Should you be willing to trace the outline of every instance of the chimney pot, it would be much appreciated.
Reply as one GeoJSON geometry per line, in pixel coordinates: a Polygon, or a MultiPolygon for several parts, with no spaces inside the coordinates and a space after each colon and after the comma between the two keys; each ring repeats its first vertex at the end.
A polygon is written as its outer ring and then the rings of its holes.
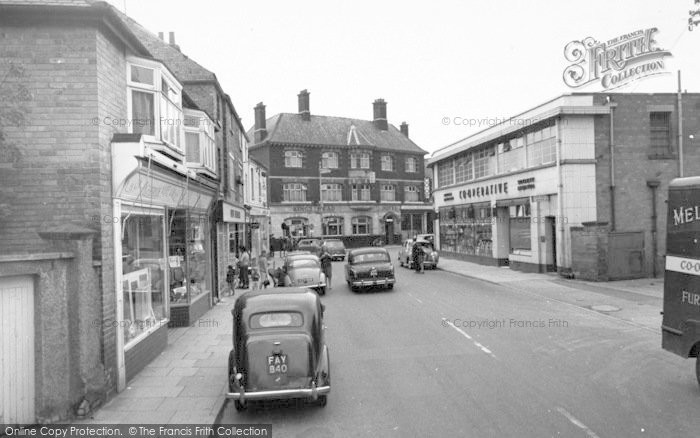
{"type": "Polygon", "coordinates": [[[374,114],[373,122],[376,127],[381,130],[388,130],[387,111],[386,106],[386,102],[381,98],[375,100],[373,104],[374,114]]]}
{"type": "Polygon", "coordinates": [[[261,102],[254,107],[255,117],[254,142],[257,144],[262,142],[267,136],[266,125],[265,105],[261,102]]]}
{"type": "Polygon", "coordinates": [[[401,123],[400,128],[400,132],[408,138],[409,136],[409,132],[408,125],[405,121],[401,123]]]}
{"type": "Polygon", "coordinates": [[[310,121],[310,93],[305,89],[298,94],[298,105],[299,113],[301,116],[302,120],[306,121],[310,121]]]}
{"type": "Polygon", "coordinates": [[[162,32],[158,32],[158,37],[159,39],[164,41],[164,33],[162,32]]]}
{"type": "Polygon", "coordinates": [[[171,45],[175,45],[175,33],[171,31],[170,33],[169,31],[169,44],[171,45]]]}

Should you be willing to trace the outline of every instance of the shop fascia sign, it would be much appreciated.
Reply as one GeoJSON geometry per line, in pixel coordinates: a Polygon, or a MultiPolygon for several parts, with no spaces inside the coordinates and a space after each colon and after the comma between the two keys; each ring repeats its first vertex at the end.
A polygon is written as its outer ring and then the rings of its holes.
{"type": "Polygon", "coordinates": [[[324,212],[335,212],[335,206],[331,205],[324,205],[321,211],[321,205],[299,205],[292,207],[292,211],[296,213],[318,213],[322,211],[324,212]]]}
{"type": "MultiPolygon", "coordinates": [[[[519,192],[535,189],[535,177],[529,177],[511,181],[504,181],[482,184],[476,184],[472,185],[467,188],[456,191],[456,198],[463,201],[465,200],[486,199],[508,195],[514,181],[519,192]]],[[[455,194],[452,192],[443,193],[443,201],[447,202],[455,200],[455,194]]]]}
{"type": "Polygon", "coordinates": [[[243,208],[237,207],[227,203],[222,203],[222,218],[224,222],[243,223],[245,222],[245,211],[243,208]]]}

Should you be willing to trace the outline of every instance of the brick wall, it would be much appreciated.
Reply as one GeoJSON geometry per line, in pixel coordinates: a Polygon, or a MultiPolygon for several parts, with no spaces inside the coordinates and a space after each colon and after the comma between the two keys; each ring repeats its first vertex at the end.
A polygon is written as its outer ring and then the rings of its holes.
{"type": "MultiPolygon", "coordinates": [[[[5,60],[21,66],[25,74],[18,80],[31,92],[32,98],[26,105],[26,122],[24,126],[2,126],[6,141],[17,146],[18,154],[0,154],[0,184],[3,188],[3,197],[9,200],[9,209],[2,217],[0,227],[0,252],[26,252],[45,249],[47,244],[38,237],[37,229],[70,223],[97,228],[89,219],[93,215],[98,215],[100,206],[100,156],[95,146],[98,141],[98,127],[90,122],[97,113],[96,41],[97,30],[93,28],[30,23],[20,27],[3,24],[0,40],[5,60]]],[[[7,71],[8,62],[0,64],[0,77],[7,71]]]]}
{"type": "MultiPolygon", "coordinates": [[[[254,156],[269,163],[269,176],[299,178],[299,182],[307,182],[307,201],[319,200],[318,164],[323,152],[334,151],[339,153],[338,169],[334,169],[323,175],[323,181],[329,183],[333,182],[343,184],[343,200],[351,200],[351,189],[347,178],[350,170],[362,170],[350,168],[350,151],[344,147],[335,147],[321,148],[315,147],[297,148],[304,151],[304,157],[302,163],[302,168],[287,168],[284,164],[284,152],[288,147],[273,144],[264,146],[255,150],[254,156]],[[342,178],[342,180],[333,180],[333,178],[342,178]]],[[[396,200],[403,201],[405,183],[399,180],[416,180],[412,184],[417,186],[420,201],[424,198],[422,157],[416,154],[380,152],[375,150],[371,153],[369,170],[374,171],[377,179],[387,179],[386,183],[394,183],[396,192],[396,200]],[[394,171],[381,171],[381,157],[384,153],[394,156],[394,171]],[[417,173],[405,173],[405,157],[413,156],[418,159],[417,173]]],[[[283,201],[282,180],[275,178],[270,178],[268,186],[271,203],[278,203],[283,201]]],[[[377,181],[371,188],[371,200],[380,200],[380,188],[381,182],[377,181]]]]}
{"type": "MultiPolygon", "coordinates": [[[[665,253],[666,200],[669,181],[678,176],[678,127],[677,94],[638,94],[632,95],[612,94],[612,99],[619,104],[614,110],[615,176],[615,223],[617,231],[628,231],[645,230],[646,271],[651,275],[653,259],[657,265],[657,272],[663,272],[663,257],[665,253]],[[671,153],[668,157],[651,158],[649,112],[664,106],[671,108],[671,153]],[[655,258],[652,254],[651,215],[652,191],[646,184],[646,180],[660,180],[656,202],[657,210],[658,250],[655,258]]],[[[597,209],[597,221],[610,222],[610,163],[609,144],[610,116],[597,116],[595,120],[595,134],[597,209]]],[[[683,124],[685,176],[699,175],[700,166],[700,147],[687,137],[700,131],[700,94],[683,94],[683,124]]],[[[595,95],[596,104],[604,105],[604,95],[595,95]]]]}

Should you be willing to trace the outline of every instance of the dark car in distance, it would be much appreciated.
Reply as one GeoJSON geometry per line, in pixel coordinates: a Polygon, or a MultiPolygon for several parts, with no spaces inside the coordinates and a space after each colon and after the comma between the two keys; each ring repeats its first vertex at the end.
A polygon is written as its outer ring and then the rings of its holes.
{"type": "Polygon", "coordinates": [[[233,347],[230,352],[228,364],[228,390],[226,397],[233,400],[237,411],[246,409],[248,401],[288,399],[305,399],[325,406],[331,388],[329,354],[325,341],[323,319],[324,307],[316,293],[306,288],[270,288],[244,293],[236,302],[232,311],[233,321],[233,347]]]}
{"type": "Polygon", "coordinates": [[[323,242],[323,245],[326,249],[330,255],[332,260],[339,260],[344,261],[346,254],[346,248],[344,244],[341,240],[337,239],[328,239],[323,242]]]}
{"type": "Polygon", "coordinates": [[[395,283],[394,267],[391,261],[389,253],[385,248],[379,247],[367,247],[365,248],[351,249],[347,256],[347,262],[345,266],[345,280],[354,292],[364,288],[379,286],[389,289],[392,289],[395,283]]]}
{"type": "Polygon", "coordinates": [[[321,239],[317,238],[302,238],[296,243],[295,250],[302,251],[307,251],[313,254],[318,256],[320,254],[321,246],[321,239]]]}

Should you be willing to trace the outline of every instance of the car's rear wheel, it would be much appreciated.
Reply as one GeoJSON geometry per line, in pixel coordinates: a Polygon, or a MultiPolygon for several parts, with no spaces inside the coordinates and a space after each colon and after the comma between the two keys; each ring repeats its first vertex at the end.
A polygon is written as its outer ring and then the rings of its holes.
{"type": "Polygon", "coordinates": [[[241,400],[234,400],[234,404],[235,408],[238,412],[245,411],[247,408],[247,404],[244,402],[239,401],[241,400]]]}
{"type": "Polygon", "coordinates": [[[394,285],[392,284],[388,284],[387,287],[387,289],[391,289],[389,290],[393,289],[394,285]]]}
{"type": "Polygon", "coordinates": [[[699,385],[700,383],[700,353],[699,353],[696,359],[696,377],[698,381],[699,385]]]}
{"type": "Polygon", "coordinates": [[[318,290],[318,294],[321,295],[325,295],[326,291],[326,287],[324,285],[323,287],[319,287],[318,290]]]}
{"type": "Polygon", "coordinates": [[[320,395],[317,400],[318,406],[323,407],[325,407],[327,404],[327,395],[320,395]]]}

